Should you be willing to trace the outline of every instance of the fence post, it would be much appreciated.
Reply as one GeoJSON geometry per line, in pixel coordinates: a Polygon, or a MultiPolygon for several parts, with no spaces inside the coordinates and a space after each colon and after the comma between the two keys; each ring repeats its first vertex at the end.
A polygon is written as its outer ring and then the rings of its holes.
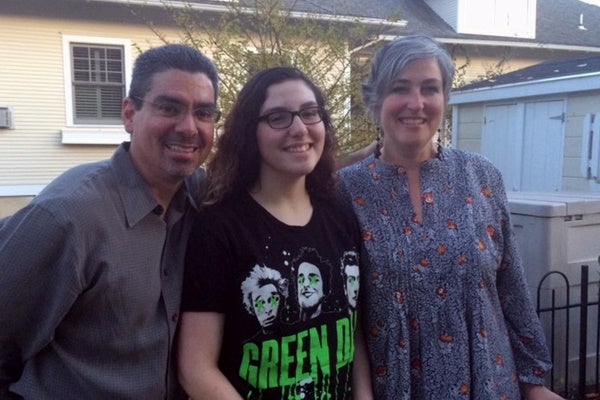
{"type": "Polygon", "coordinates": [[[588,287],[588,281],[589,269],[588,265],[581,265],[581,290],[580,313],[579,362],[579,377],[578,392],[581,399],[585,397],[586,383],[587,343],[587,335],[588,287]]]}

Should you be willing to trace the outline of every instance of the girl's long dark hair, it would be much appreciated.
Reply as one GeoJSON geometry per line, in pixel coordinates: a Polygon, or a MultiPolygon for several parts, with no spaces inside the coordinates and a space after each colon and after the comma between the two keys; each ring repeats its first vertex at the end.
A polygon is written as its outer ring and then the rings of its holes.
{"type": "Polygon", "coordinates": [[[309,195],[328,199],[333,193],[336,142],[331,118],[325,106],[325,101],[320,89],[300,70],[290,67],[276,67],[261,71],[252,77],[243,87],[225,121],[223,131],[216,142],[216,151],[207,168],[208,174],[207,187],[203,204],[214,204],[226,198],[249,190],[259,178],[261,159],[257,141],[257,129],[260,110],[266,99],[268,88],[275,84],[290,80],[304,81],[313,92],[318,105],[324,110],[322,119],[326,131],[323,153],[314,170],[306,176],[306,184],[309,195]]]}

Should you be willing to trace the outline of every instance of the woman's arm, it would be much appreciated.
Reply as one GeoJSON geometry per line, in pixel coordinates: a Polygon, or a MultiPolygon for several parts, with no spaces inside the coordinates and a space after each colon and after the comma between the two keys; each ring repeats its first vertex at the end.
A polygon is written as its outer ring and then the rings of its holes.
{"type": "Polygon", "coordinates": [[[191,399],[198,400],[206,399],[211,400],[225,399],[230,400],[243,399],[228,380],[218,368],[218,361],[222,343],[225,315],[214,312],[184,312],[181,317],[178,342],[178,376],[182,386],[191,399]]]}
{"type": "MultiPolygon", "coordinates": [[[[504,250],[502,260],[502,267],[497,270],[497,289],[501,302],[502,311],[506,320],[518,374],[521,379],[520,388],[522,398],[526,400],[562,400],[564,399],[544,386],[544,376],[552,367],[551,359],[546,344],[543,329],[530,297],[523,266],[519,252],[515,233],[510,220],[511,216],[508,207],[508,200],[502,184],[492,190],[498,198],[497,204],[501,221],[500,225],[504,242],[504,250]],[[539,372],[534,375],[533,370],[539,372]]],[[[491,172],[497,175],[496,181],[502,183],[501,175],[493,168],[491,172]]]]}
{"type": "Polygon", "coordinates": [[[377,141],[373,141],[364,147],[346,155],[338,157],[336,161],[335,169],[338,170],[358,162],[362,160],[367,157],[373,153],[377,145],[377,141]]]}
{"type": "Polygon", "coordinates": [[[359,319],[355,333],[355,354],[352,378],[352,400],[370,400],[374,399],[372,391],[370,370],[369,361],[365,340],[360,319],[359,319]]]}

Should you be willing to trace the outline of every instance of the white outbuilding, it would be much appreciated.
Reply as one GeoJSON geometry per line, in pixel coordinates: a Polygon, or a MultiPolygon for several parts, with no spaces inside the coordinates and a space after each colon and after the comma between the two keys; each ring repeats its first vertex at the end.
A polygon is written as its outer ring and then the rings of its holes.
{"type": "Polygon", "coordinates": [[[498,76],[492,79],[468,85],[452,92],[449,103],[452,108],[452,147],[477,152],[486,156],[502,171],[507,191],[554,191],[600,192],[600,55],[591,57],[545,62],[498,76]]]}

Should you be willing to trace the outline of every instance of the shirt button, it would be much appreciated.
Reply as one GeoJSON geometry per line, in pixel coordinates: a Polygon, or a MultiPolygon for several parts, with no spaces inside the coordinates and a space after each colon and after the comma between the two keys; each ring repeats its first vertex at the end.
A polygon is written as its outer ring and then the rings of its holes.
{"type": "Polygon", "coordinates": [[[160,216],[164,213],[164,209],[161,205],[157,205],[153,210],[153,213],[160,216]]]}
{"type": "Polygon", "coordinates": [[[168,276],[169,272],[168,273],[168,269],[164,269],[163,272],[164,276],[168,276]]]}
{"type": "Polygon", "coordinates": [[[171,318],[172,322],[176,322],[175,323],[178,321],[178,317],[179,317],[178,313],[174,313],[171,318]]]}

